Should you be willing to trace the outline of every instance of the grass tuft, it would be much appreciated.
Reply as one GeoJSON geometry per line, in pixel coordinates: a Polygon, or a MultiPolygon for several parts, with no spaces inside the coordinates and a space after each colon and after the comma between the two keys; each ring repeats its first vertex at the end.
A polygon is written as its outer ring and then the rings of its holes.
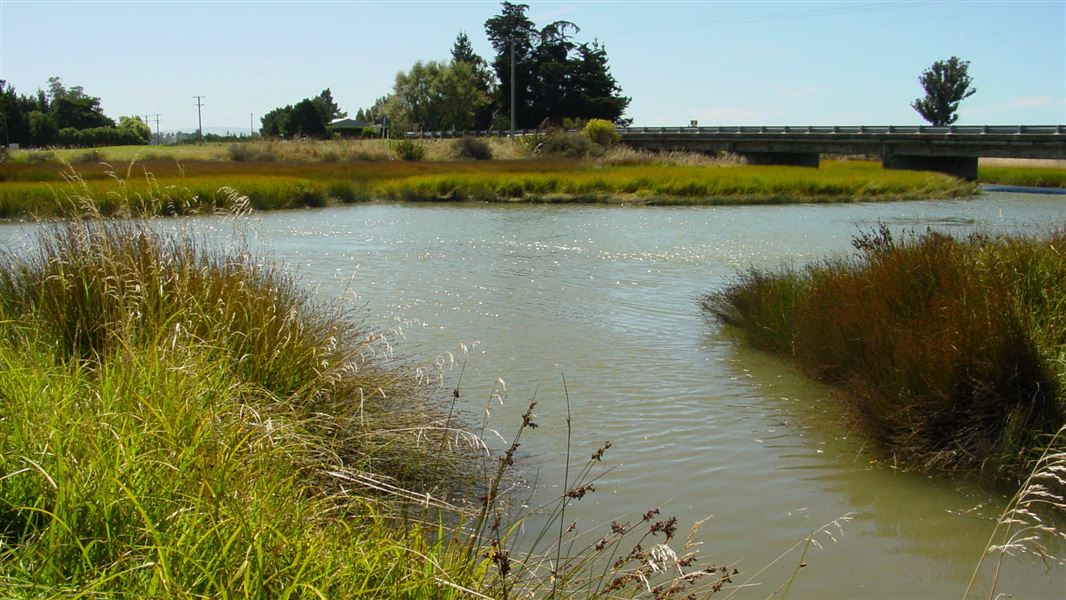
{"type": "Polygon", "coordinates": [[[818,378],[839,385],[853,405],[860,421],[892,454],[931,469],[978,469],[1009,478],[1019,478],[1046,438],[1066,423],[1066,232],[1060,229],[1044,237],[972,235],[962,240],[934,232],[897,240],[883,226],[880,231],[855,238],[856,256],[776,271],[748,270],[730,287],[704,297],[704,309],[739,329],[755,346],[789,357],[818,378]]]}

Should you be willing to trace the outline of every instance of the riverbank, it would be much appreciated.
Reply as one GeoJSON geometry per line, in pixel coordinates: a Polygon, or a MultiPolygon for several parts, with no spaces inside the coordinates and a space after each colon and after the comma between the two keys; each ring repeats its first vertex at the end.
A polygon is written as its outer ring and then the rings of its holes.
{"type": "Polygon", "coordinates": [[[387,339],[364,329],[343,306],[322,303],[294,276],[240,246],[229,250],[209,246],[191,234],[163,233],[158,221],[78,218],[38,225],[35,243],[19,252],[0,254],[0,415],[0,584],[12,596],[265,597],[421,598],[506,597],[509,593],[597,595],[640,591],[648,579],[667,588],[697,591],[729,583],[732,570],[702,564],[682,579],[672,570],[691,556],[684,545],[669,564],[638,545],[646,540],[668,544],[675,533],[674,520],[649,511],[643,519],[615,527],[596,544],[573,547],[577,534],[554,528],[568,504],[595,490],[590,481],[609,443],[569,477],[537,542],[510,557],[521,515],[510,510],[506,492],[522,432],[537,426],[531,403],[507,448],[494,453],[455,416],[452,394],[426,384],[392,355],[387,339]],[[605,565],[607,552],[625,557],[605,565]]]}
{"type": "Polygon", "coordinates": [[[727,161],[697,165],[645,163],[643,158],[635,164],[612,164],[590,159],[546,159],[437,162],[373,161],[340,162],[186,161],[154,160],[117,165],[90,163],[64,167],[49,163],[0,165],[0,218],[67,216],[80,210],[66,199],[92,195],[103,214],[118,214],[133,209],[161,214],[181,214],[227,207],[236,190],[256,210],[322,206],[374,200],[447,202],[454,201],[548,203],[570,202],[659,205],[698,205],[876,201],[962,197],[977,193],[977,185],[936,173],[883,170],[878,163],[857,161],[826,161],[819,170],[797,167],[740,165],[727,161]]]}
{"type": "Polygon", "coordinates": [[[189,238],[161,236],[143,223],[78,220],[45,226],[29,255],[6,255],[0,263],[0,413],[0,453],[3,475],[0,479],[0,582],[10,595],[256,596],[273,597],[309,593],[327,597],[371,597],[381,593],[450,595],[455,586],[480,586],[488,564],[476,554],[477,539],[454,535],[429,543],[436,526],[397,525],[405,497],[415,501],[430,492],[443,500],[464,459],[459,452],[437,452],[436,441],[452,435],[441,405],[400,373],[370,358],[374,345],[340,308],[320,305],[290,276],[245,254],[209,250],[189,238]],[[406,490],[396,495],[374,493],[373,487],[406,490]]]}
{"type": "Polygon", "coordinates": [[[736,328],[756,347],[788,357],[817,378],[837,386],[857,420],[891,457],[931,470],[980,470],[999,478],[1018,481],[1047,441],[1066,421],[1066,263],[1062,256],[1066,236],[1061,229],[1043,237],[972,235],[962,241],[934,232],[897,239],[884,227],[879,232],[854,239],[857,256],[772,271],[753,269],[743,273],[735,283],[704,298],[704,310],[736,328]]]}

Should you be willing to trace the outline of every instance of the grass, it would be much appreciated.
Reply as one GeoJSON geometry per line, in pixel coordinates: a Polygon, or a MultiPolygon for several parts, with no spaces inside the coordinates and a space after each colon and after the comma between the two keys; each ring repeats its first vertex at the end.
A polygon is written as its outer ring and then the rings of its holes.
{"type": "MultiPolygon", "coordinates": [[[[650,509],[635,524],[616,523],[597,540],[568,528],[549,536],[569,505],[593,491],[607,443],[564,483],[564,495],[544,506],[548,523],[531,544],[518,545],[521,520],[507,494],[522,433],[536,426],[532,402],[506,452],[490,454],[478,435],[458,427],[451,404],[422,385],[340,306],[320,302],[292,275],[240,247],[226,251],[181,233],[166,233],[150,218],[112,220],[101,217],[90,195],[65,200],[86,212],[73,219],[40,223],[34,246],[0,256],[0,582],[5,597],[234,597],[443,598],[533,596],[574,597],[656,597],[721,591],[735,572],[723,566],[693,566],[692,538],[676,553],[670,547],[677,521],[650,509]]],[[[161,202],[139,197],[121,204],[155,206],[161,202]]],[[[232,204],[238,215],[247,205],[238,197],[232,204]]]]}
{"type": "Polygon", "coordinates": [[[1032,187],[1045,187],[1066,188],[1066,160],[1030,159],[981,159],[978,172],[978,181],[982,183],[1032,187]]]}
{"type": "MultiPolygon", "coordinates": [[[[392,160],[396,159],[392,141],[377,139],[353,140],[264,140],[256,141],[174,145],[170,146],[121,146],[89,149],[18,150],[10,153],[9,162],[16,164],[68,163],[79,164],[99,162],[126,163],[133,161],[230,161],[319,163],[392,160]]],[[[426,149],[425,159],[432,161],[448,161],[456,159],[453,140],[440,140],[430,139],[417,142],[426,149]]],[[[502,159],[514,159],[526,157],[523,150],[505,138],[484,138],[495,157],[502,159]]]]}
{"type": "Polygon", "coordinates": [[[89,196],[99,199],[99,209],[106,214],[120,214],[125,208],[117,201],[127,197],[153,199],[159,214],[180,214],[224,206],[232,188],[240,191],[256,209],[293,208],[372,200],[523,202],[576,202],[626,204],[720,204],[871,201],[957,197],[975,193],[976,186],[936,173],[883,170],[877,163],[854,161],[828,162],[819,170],[796,167],[749,166],[682,155],[660,157],[667,162],[646,162],[652,158],[643,153],[615,151],[600,160],[552,159],[437,162],[377,161],[299,163],[295,162],[171,161],[159,160],[115,166],[105,163],[58,169],[50,163],[0,165],[0,218],[67,215],[77,210],[61,200],[68,197],[89,196]],[[184,205],[172,199],[196,199],[184,205]]]}
{"type": "Polygon", "coordinates": [[[757,347],[786,356],[817,377],[839,386],[864,428],[895,457],[929,469],[981,470],[1005,478],[1019,480],[1037,451],[1066,421],[1066,232],[1061,229],[1044,237],[973,235],[963,241],[933,232],[897,241],[883,226],[880,232],[856,238],[857,256],[773,271],[749,270],[732,285],[703,299],[706,310],[737,328],[757,347]]]}
{"type": "Polygon", "coordinates": [[[424,526],[396,524],[398,503],[370,493],[366,481],[444,496],[461,460],[426,460],[426,448],[413,443],[416,433],[439,439],[444,415],[404,376],[372,359],[374,346],[339,308],[320,305],[290,276],[244,253],[215,252],[188,238],[164,237],[142,222],[89,219],[44,225],[37,245],[27,253],[4,256],[0,266],[0,478],[0,581],[7,592],[25,596],[127,594],[140,596],[371,597],[381,594],[459,595],[437,578],[459,586],[479,583],[488,566],[460,543],[432,542],[424,526]]]}

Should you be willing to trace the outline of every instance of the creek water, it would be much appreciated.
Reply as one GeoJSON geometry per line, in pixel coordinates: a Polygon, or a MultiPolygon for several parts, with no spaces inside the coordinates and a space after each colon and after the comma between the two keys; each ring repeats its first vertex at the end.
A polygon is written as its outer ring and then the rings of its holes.
{"type": "MultiPolygon", "coordinates": [[[[606,440],[613,442],[595,492],[569,506],[567,516],[591,543],[612,520],[636,522],[649,507],[678,517],[681,533],[700,519],[701,565],[728,564],[740,569],[742,582],[819,527],[846,515],[852,518],[830,536],[819,534],[789,594],[794,597],[961,597],[1006,497],[982,485],[902,471],[851,426],[828,389],[804,377],[787,363],[751,349],[700,310],[699,296],[727,285],[739,269],[803,263],[852,252],[851,237],[885,223],[895,230],[1031,231],[1066,222],[1066,203],[1058,197],[990,192],[969,200],[855,204],[669,208],[521,205],[375,204],[256,214],[243,226],[251,245],[292,266],[324,296],[354,302],[370,327],[383,329],[402,358],[432,378],[441,364],[444,393],[460,386],[459,409],[468,422],[478,423],[489,406],[489,427],[510,439],[530,398],[536,397],[537,429],[524,432],[520,465],[536,485],[530,505],[557,496],[563,490],[568,392],[573,431],[571,457],[579,466],[606,440]]],[[[1066,567],[1008,558],[997,589],[1021,597],[1066,597],[1066,567]]],[[[798,549],[759,576],[743,595],[767,597],[800,565],[798,549]]],[[[219,218],[182,219],[182,227],[224,236],[231,226],[219,218]]],[[[17,245],[27,228],[0,225],[0,245],[17,245]]]]}

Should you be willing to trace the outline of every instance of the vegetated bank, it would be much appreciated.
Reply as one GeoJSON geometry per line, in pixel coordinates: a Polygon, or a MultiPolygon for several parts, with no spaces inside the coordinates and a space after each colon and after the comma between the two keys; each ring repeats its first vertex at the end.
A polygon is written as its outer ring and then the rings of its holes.
{"type": "Polygon", "coordinates": [[[457,536],[430,543],[424,527],[395,524],[401,504],[370,492],[374,485],[435,493],[460,470],[461,457],[414,443],[419,430],[438,441],[446,424],[439,406],[401,374],[373,359],[373,343],[339,308],[320,305],[291,277],[246,254],[210,250],[189,238],[163,236],[142,222],[79,220],[44,225],[36,246],[27,253],[4,255],[0,264],[0,447],[0,581],[6,596],[102,595],[117,594],[150,597],[306,596],[345,597],[448,592],[449,584],[481,586],[487,567],[473,540],[457,536]]]}
{"type": "Polygon", "coordinates": [[[169,161],[160,159],[121,165],[86,163],[68,167],[49,163],[0,165],[0,218],[67,215],[78,210],[62,202],[65,198],[87,195],[100,199],[99,209],[106,214],[122,211],[117,198],[139,197],[156,201],[160,214],[191,212],[222,205],[231,187],[241,191],[256,209],[298,208],[374,200],[409,201],[556,202],[699,205],[769,203],[873,201],[961,197],[976,193],[977,186],[939,173],[883,170],[879,164],[859,161],[826,161],[821,169],[739,165],[734,161],[717,162],[706,158],[673,155],[662,157],[622,151],[619,160],[576,158],[538,158],[519,160],[424,162],[391,160],[340,162],[206,161],[169,161]]]}
{"type": "Polygon", "coordinates": [[[981,159],[978,171],[978,182],[983,183],[1023,187],[1046,188],[1066,188],[1066,160],[1028,159],[981,159]]]}
{"type": "Polygon", "coordinates": [[[942,470],[979,470],[1000,478],[1017,479],[1066,419],[1066,230],[1060,229],[1043,236],[973,234],[963,240],[933,232],[896,239],[883,225],[880,231],[855,238],[856,256],[773,270],[752,269],[741,274],[735,283],[703,298],[704,309],[735,328],[754,346],[788,357],[817,378],[838,386],[860,424],[893,456],[923,468],[942,470]]]}
{"type": "MultiPolygon", "coordinates": [[[[0,254],[0,567],[4,597],[102,596],[189,597],[464,598],[480,594],[639,595],[649,580],[666,589],[705,591],[728,584],[732,570],[704,565],[676,574],[693,556],[679,548],[669,565],[651,551],[674,537],[674,522],[651,510],[641,519],[615,528],[594,546],[561,529],[519,554],[501,490],[524,428],[535,426],[532,404],[506,453],[490,455],[479,437],[460,428],[443,396],[415,383],[413,373],[382,355],[385,349],[343,307],[319,301],[293,276],[241,248],[211,247],[190,234],[171,234],[151,219],[111,220],[94,216],[40,224],[34,246],[0,254]]],[[[593,490],[588,479],[605,446],[568,483],[548,527],[556,528],[567,504],[593,490]]]]}

